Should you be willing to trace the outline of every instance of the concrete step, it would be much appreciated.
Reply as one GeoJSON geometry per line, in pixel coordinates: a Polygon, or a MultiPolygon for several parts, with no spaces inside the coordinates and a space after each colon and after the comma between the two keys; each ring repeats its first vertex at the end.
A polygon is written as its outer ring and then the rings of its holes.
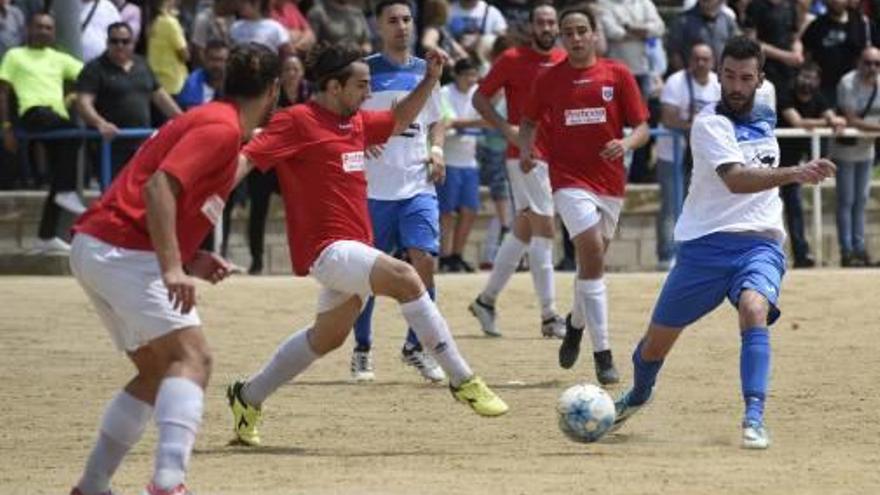
{"type": "Polygon", "coordinates": [[[0,254],[0,275],[52,275],[65,276],[71,274],[67,255],[34,255],[17,253],[19,254],[0,254]]]}

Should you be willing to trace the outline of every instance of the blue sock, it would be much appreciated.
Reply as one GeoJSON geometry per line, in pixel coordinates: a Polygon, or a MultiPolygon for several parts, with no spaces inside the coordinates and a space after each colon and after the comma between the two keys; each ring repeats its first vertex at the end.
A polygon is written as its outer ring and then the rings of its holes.
{"type": "Polygon", "coordinates": [[[770,344],[769,332],[767,327],[752,327],[740,333],[742,338],[740,369],[742,392],[745,404],[745,421],[763,422],[764,405],[769,381],[771,349],[770,344]]]}
{"type": "Polygon", "coordinates": [[[367,302],[355,323],[354,328],[356,346],[356,350],[363,351],[367,351],[371,349],[372,339],[371,320],[374,307],[375,297],[372,296],[368,298],[367,302]]]}
{"type": "Polygon", "coordinates": [[[633,353],[632,358],[634,369],[634,383],[628,401],[629,405],[636,406],[643,404],[650,398],[652,390],[655,384],[657,376],[663,364],[664,360],[654,361],[647,361],[642,358],[641,351],[644,342],[642,339],[639,343],[633,353]]]}
{"type": "MultiPolygon", "coordinates": [[[[407,334],[405,345],[405,349],[414,349],[421,348],[421,344],[418,340],[416,335],[412,328],[409,328],[407,334]]],[[[436,293],[434,287],[428,287],[427,291],[431,299],[432,300],[436,301],[436,293]]]]}

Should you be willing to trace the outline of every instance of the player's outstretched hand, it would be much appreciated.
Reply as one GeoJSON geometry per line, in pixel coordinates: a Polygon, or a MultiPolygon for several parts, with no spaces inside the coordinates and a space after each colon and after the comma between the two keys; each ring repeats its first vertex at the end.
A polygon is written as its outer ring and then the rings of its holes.
{"type": "Polygon", "coordinates": [[[520,167],[523,173],[526,174],[530,173],[537,165],[532,156],[521,155],[520,163],[520,167]]]}
{"type": "Polygon", "coordinates": [[[192,261],[187,264],[187,271],[193,276],[211,283],[216,284],[229,276],[233,271],[233,264],[222,257],[212,252],[199,250],[196,254],[192,261]]]}
{"type": "Polygon", "coordinates": [[[600,157],[606,161],[615,161],[622,158],[627,150],[623,140],[621,139],[613,139],[615,140],[608,141],[600,152],[600,157]]]}
{"type": "Polygon", "coordinates": [[[179,310],[183,314],[188,314],[195,305],[195,279],[187,275],[182,268],[178,267],[167,272],[162,275],[163,282],[168,290],[168,298],[175,310],[179,310]]]}
{"type": "Polygon", "coordinates": [[[450,58],[447,53],[440,49],[431,49],[425,56],[425,60],[427,61],[426,76],[435,80],[439,80],[442,75],[444,68],[450,58]]]}
{"type": "Polygon", "coordinates": [[[443,155],[432,151],[429,155],[427,163],[429,177],[431,182],[435,184],[441,184],[445,182],[446,174],[446,170],[445,161],[443,155]]]}
{"type": "Polygon", "coordinates": [[[836,165],[828,159],[820,158],[799,166],[798,175],[798,183],[817,184],[828,178],[834,176],[836,171],[836,165]]]}

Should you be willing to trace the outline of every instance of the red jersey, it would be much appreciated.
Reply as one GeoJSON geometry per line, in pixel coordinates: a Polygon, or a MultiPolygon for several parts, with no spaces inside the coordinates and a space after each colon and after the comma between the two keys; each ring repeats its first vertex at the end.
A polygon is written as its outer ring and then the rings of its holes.
{"type": "Polygon", "coordinates": [[[598,155],[608,141],[623,138],[623,126],[635,127],[648,119],[648,111],[642,100],[639,87],[629,69],[620,62],[600,58],[592,66],[582,69],[575,68],[566,60],[543,73],[535,82],[534,90],[524,109],[524,117],[547,128],[548,160],[552,190],[569,187],[586,189],[601,195],[622,197],[625,191],[626,173],[622,159],[608,163],[598,155]]]}
{"type": "Polygon", "coordinates": [[[198,107],[168,122],[143,144],[106,191],[78,220],[73,227],[74,232],[82,232],[119,247],[137,250],[154,251],[147,226],[145,202],[143,198],[143,187],[158,169],[176,178],[181,187],[176,206],[176,231],[181,258],[185,262],[191,259],[206,236],[217,222],[221,220],[225,202],[233,186],[238,156],[243,138],[236,105],[225,102],[213,102],[198,107]]]}
{"type": "Polygon", "coordinates": [[[277,111],[267,127],[246,145],[243,152],[262,172],[275,167],[285,205],[288,241],[293,268],[296,275],[305,276],[322,250],[332,243],[341,240],[353,240],[372,245],[372,228],[368,212],[364,150],[369,146],[381,144],[387,141],[394,128],[393,114],[389,111],[360,111],[349,117],[338,115],[312,101],[277,111]]]}
{"type": "MultiPolygon", "coordinates": [[[[507,120],[514,125],[519,125],[525,104],[529,96],[536,76],[566,58],[566,52],[560,48],[555,47],[547,54],[540,53],[529,46],[509,48],[496,59],[489,72],[479,85],[478,91],[488,98],[493,97],[500,89],[504,89],[507,108],[507,120]]],[[[543,125],[539,127],[535,145],[535,156],[541,158],[546,157],[546,137],[543,125]]],[[[520,155],[517,147],[509,144],[507,150],[507,157],[516,158],[520,155]]]]}

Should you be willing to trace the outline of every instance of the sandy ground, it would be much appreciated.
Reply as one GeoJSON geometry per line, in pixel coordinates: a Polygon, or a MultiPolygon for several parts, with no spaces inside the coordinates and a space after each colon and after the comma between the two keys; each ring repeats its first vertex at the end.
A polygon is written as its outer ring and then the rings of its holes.
{"type": "MultiPolygon", "coordinates": [[[[663,369],[655,402],[621,431],[589,446],[570,442],[557,430],[554,404],[563,388],[580,380],[594,380],[588,346],[574,370],[561,370],[556,363],[557,342],[539,338],[538,314],[528,275],[517,275],[499,303],[502,339],[483,338],[465,307],[484,281],[485,275],[440,277],[441,306],[473,367],[510,403],[510,414],[496,419],[482,419],[452,400],[445,387],[425,384],[397,359],[404,326],[396,308],[387,300],[377,306],[375,351],[378,379],[371,385],[355,385],[347,382],[350,344],[320,362],[266,403],[262,448],[229,447],[231,418],[222,392],[230,379],[255,371],[290,331],[309,324],[318,288],[310,281],[287,278],[237,278],[217,287],[201,287],[200,309],[215,355],[215,373],[206,398],[205,419],[192,461],[189,485],[199,494],[517,494],[558,493],[791,494],[880,493],[880,338],[880,271],[826,271],[788,275],[782,297],[783,317],[774,330],[774,371],[767,418],[774,445],[765,453],[739,449],[739,342],[734,311],[725,306],[687,331],[663,369]]],[[[73,278],[4,278],[0,280],[0,375],[4,387],[0,438],[0,494],[66,494],[78,476],[90,448],[104,404],[131,375],[132,368],[115,349],[73,278]]],[[[662,279],[661,275],[610,275],[612,341],[625,382],[631,381],[629,354],[644,326],[662,279]]],[[[137,493],[149,478],[156,435],[152,426],[118,473],[114,486],[124,494],[137,493]]],[[[571,275],[558,276],[561,309],[570,307],[571,275]]]]}

